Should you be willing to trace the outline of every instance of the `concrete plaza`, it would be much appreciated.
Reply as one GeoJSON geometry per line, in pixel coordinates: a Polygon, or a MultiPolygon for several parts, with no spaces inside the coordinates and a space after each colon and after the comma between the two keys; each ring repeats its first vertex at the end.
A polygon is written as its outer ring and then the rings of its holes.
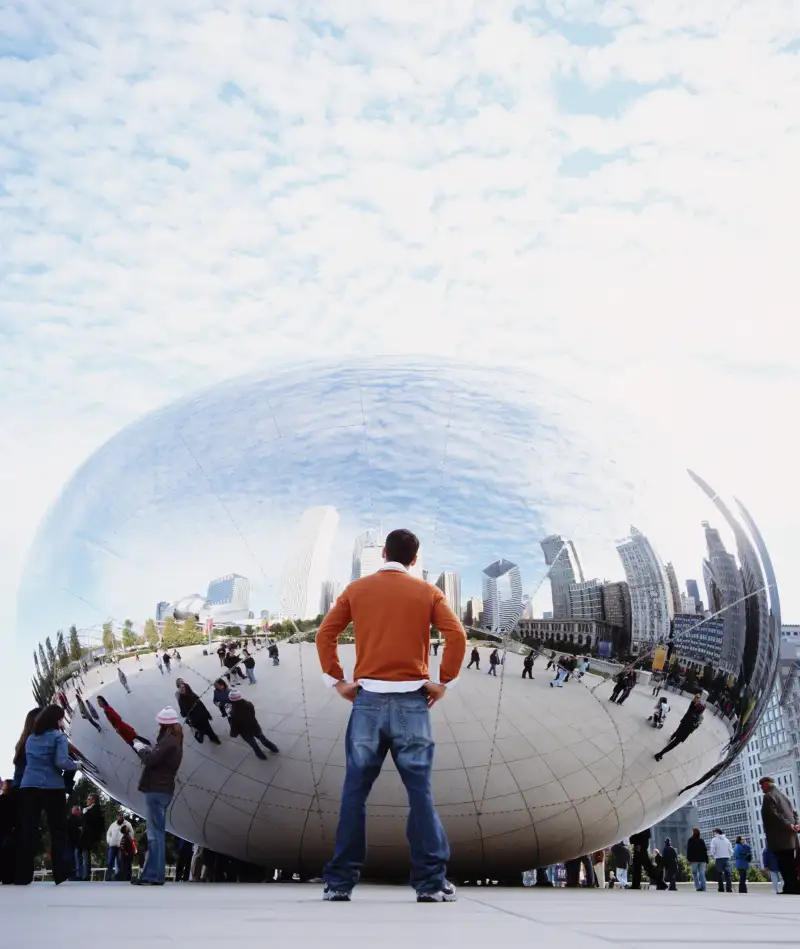
{"type": "Polygon", "coordinates": [[[457,904],[418,905],[407,888],[363,885],[350,905],[322,903],[320,886],[309,884],[233,885],[174,884],[161,888],[134,888],[127,884],[64,884],[59,887],[44,883],[21,888],[0,887],[0,935],[4,945],[36,949],[90,949],[99,945],[120,949],[156,948],[173,943],[185,947],[273,946],[277,949],[315,947],[351,949],[354,945],[396,949],[422,945],[472,947],[552,946],[561,949],[599,949],[612,944],[643,948],[654,944],[685,949],[722,945],[744,947],[799,943],[800,898],[777,896],[764,886],[745,894],[697,893],[686,887],[674,893],[651,891],[549,890],[463,887],[457,904]]]}

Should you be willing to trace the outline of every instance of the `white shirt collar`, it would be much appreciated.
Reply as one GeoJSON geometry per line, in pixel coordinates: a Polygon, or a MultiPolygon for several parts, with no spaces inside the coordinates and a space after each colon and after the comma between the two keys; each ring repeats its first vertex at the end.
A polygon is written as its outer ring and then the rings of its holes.
{"type": "Polygon", "coordinates": [[[404,565],[398,562],[390,561],[386,561],[382,567],[380,568],[378,572],[389,570],[397,571],[408,572],[408,568],[404,565]]]}

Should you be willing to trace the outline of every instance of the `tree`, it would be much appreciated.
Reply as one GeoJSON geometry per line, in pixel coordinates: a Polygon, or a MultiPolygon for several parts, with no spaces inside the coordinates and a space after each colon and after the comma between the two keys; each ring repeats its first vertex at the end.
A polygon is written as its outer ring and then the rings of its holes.
{"type": "Polygon", "coordinates": [[[137,645],[138,639],[133,627],[133,621],[129,619],[126,619],[123,624],[122,637],[122,646],[126,649],[131,649],[137,645]]]}
{"type": "Polygon", "coordinates": [[[65,671],[68,666],[70,661],[68,652],[65,644],[63,631],[59,629],[57,636],[56,655],[59,668],[65,671]]]}
{"type": "Polygon", "coordinates": [[[149,645],[155,649],[158,645],[159,641],[159,634],[157,626],[154,620],[148,619],[145,624],[144,629],[144,638],[149,645]]]}
{"type": "MultiPolygon", "coordinates": [[[[51,675],[45,672],[45,665],[40,661],[41,657],[34,651],[34,660],[35,674],[32,680],[32,691],[35,703],[40,707],[50,704],[54,694],[55,688],[53,679],[51,675]]],[[[40,644],[39,649],[43,658],[44,652],[40,644]]]]}
{"type": "Polygon", "coordinates": [[[182,623],[178,636],[178,644],[187,646],[191,645],[199,641],[199,628],[196,620],[194,616],[189,616],[182,623]]]}
{"type": "Polygon", "coordinates": [[[69,658],[73,661],[79,661],[83,654],[83,650],[81,646],[76,625],[71,625],[69,632],[69,658]]]}
{"type": "Polygon", "coordinates": [[[113,630],[112,622],[105,622],[102,627],[102,644],[105,651],[106,655],[110,655],[114,653],[115,640],[113,630]]]}
{"type": "Polygon", "coordinates": [[[49,669],[53,671],[57,668],[57,658],[49,636],[45,639],[45,646],[49,669]]]}
{"type": "Polygon", "coordinates": [[[174,617],[168,616],[164,624],[161,640],[163,648],[174,648],[178,643],[178,628],[174,617]]]}

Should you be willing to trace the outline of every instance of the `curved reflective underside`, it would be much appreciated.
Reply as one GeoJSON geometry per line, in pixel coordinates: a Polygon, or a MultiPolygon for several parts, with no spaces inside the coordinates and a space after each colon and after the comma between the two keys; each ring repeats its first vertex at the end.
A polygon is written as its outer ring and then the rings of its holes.
{"type": "MultiPolygon", "coordinates": [[[[457,876],[502,875],[598,849],[659,819],[689,798],[739,751],[757,722],[774,680],[781,614],[767,550],[749,514],[735,499],[724,503],[701,477],[650,459],[627,427],[542,379],[462,366],[369,361],[234,381],[146,417],[111,440],[78,472],[41,528],[22,585],[18,615],[32,631],[78,626],[84,642],[95,642],[110,616],[119,635],[126,618],[141,636],[149,622],[258,625],[262,610],[274,623],[301,619],[304,635],[346,582],[378,567],[381,536],[396,525],[410,527],[422,538],[421,573],[441,586],[477,640],[506,647],[506,662],[487,676],[489,645],[480,645],[481,669],[465,668],[457,687],[432,712],[437,747],[433,784],[457,876]],[[552,651],[595,656],[588,673],[554,688],[547,661],[552,651]],[[654,758],[678,725],[696,689],[707,705],[702,724],[658,761],[654,758]],[[670,673],[669,712],[663,729],[652,725],[651,664],[670,673]],[[638,680],[621,705],[610,701],[616,674],[636,668],[638,680]],[[523,654],[537,650],[532,680],[522,678],[523,654]]],[[[130,693],[110,666],[94,667],[86,677],[85,698],[101,695],[141,734],[153,738],[155,712],[175,699],[174,677],[184,677],[210,709],[222,744],[197,743],[189,731],[168,825],[177,835],[262,865],[317,873],[331,852],[344,766],[344,736],[349,706],[322,686],[313,642],[282,642],[280,666],[256,652],[256,684],[241,685],[279,754],[261,762],[241,739],[230,738],[210,694],[221,667],[215,652],[181,645],[181,664],[162,676],[152,655],[122,660],[130,693]]],[[[98,730],[76,712],[70,734],[97,781],[139,812],[138,759],[101,715],[98,730]]],[[[373,790],[368,817],[370,871],[393,876],[406,867],[405,792],[390,761],[373,790]]],[[[341,646],[346,669],[352,669],[352,645],[341,646]]]]}

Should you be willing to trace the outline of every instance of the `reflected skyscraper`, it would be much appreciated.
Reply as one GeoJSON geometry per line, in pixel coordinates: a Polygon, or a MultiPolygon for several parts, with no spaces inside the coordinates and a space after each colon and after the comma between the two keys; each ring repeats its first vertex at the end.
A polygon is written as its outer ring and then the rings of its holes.
{"type": "Polygon", "coordinates": [[[665,572],[668,580],[672,602],[673,615],[681,611],[682,605],[680,589],[676,572],[674,565],[670,562],[665,563],[665,572]]]}
{"type": "Polygon", "coordinates": [[[584,580],[581,566],[575,549],[571,541],[565,541],[559,534],[552,534],[540,541],[545,558],[545,562],[550,569],[549,574],[551,588],[554,618],[565,618],[571,616],[570,609],[569,590],[570,584],[577,582],[581,584],[584,580]]]}
{"type": "Polygon", "coordinates": [[[458,617],[461,618],[461,581],[460,574],[455,571],[446,571],[441,573],[436,582],[436,586],[443,592],[449,606],[458,617]]]}
{"type": "Polygon", "coordinates": [[[383,548],[383,539],[379,530],[375,529],[368,529],[357,536],[354,545],[352,564],[351,580],[356,580],[374,573],[382,566],[383,562],[382,552],[383,548]]]}
{"type": "Polygon", "coordinates": [[[741,574],[734,556],[727,551],[718,529],[711,527],[708,521],[703,521],[702,526],[705,532],[708,557],[702,564],[709,602],[709,608],[712,613],[721,612],[724,623],[724,637],[720,662],[721,667],[731,674],[737,673],[744,653],[746,627],[745,618],[744,588],[741,574]]]}
{"type": "Polygon", "coordinates": [[[483,627],[498,632],[507,632],[514,628],[523,610],[521,574],[517,565],[502,558],[483,570],[483,627]]]}
{"type": "Polygon", "coordinates": [[[322,583],[321,609],[320,611],[324,616],[328,613],[338,598],[342,590],[342,584],[336,581],[327,580],[322,583]]]}
{"type": "Polygon", "coordinates": [[[327,574],[331,550],[339,518],[336,508],[329,506],[308,508],[303,514],[290,547],[281,582],[281,607],[292,619],[314,619],[322,610],[323,584],[327,574]]]}
{"type": "Polygon", "coordinates": [[[206,599],[208,608],[215,612],[249,612],[250,586],[249,580],[245,577],[237,574],[229,574],[211,581],[208,586],[206,599]]]}
{"type": "Polygon", "coordinates": [[[686,589],[688,596],[694,599],[695,603],[695,609],[698,613],[703,612],[703,602],[701,598],[697,581],[693,579],[686,579],[686,589]]]}
{"type": "Polygon", "coordinates": [[[569,618],[582,618],[600,620],[604,619],[603,592],[603,584],[598,578],[587,581],[570,584],[568,588],[569,618]]]}
{"type": "Polygon", "coordinates": [[[647,537],[631,525],[630,536],[617,544],[617,549],[624,568],[631,598],[631,632],[632,644],[635,651],[644,645],[653,645],[666,642],[670,632],[670,626],[674,611],[669,581],[661,561],[647,537]]]}

